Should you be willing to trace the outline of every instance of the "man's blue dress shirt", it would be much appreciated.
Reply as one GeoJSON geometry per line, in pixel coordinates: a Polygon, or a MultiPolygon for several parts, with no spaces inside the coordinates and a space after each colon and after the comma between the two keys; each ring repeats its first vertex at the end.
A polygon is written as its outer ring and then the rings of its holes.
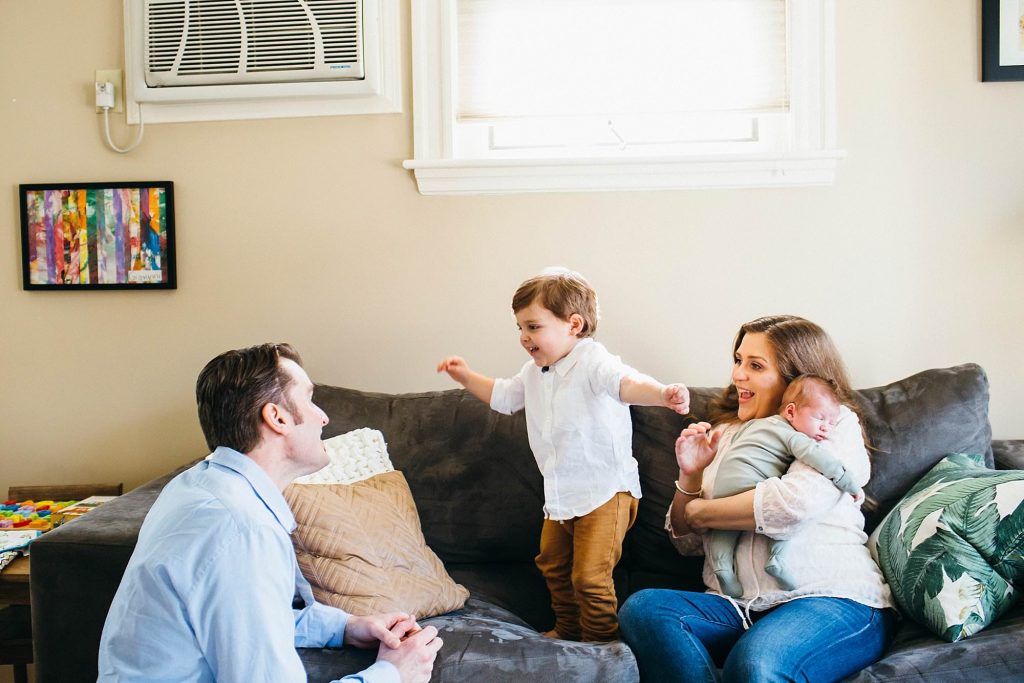
{"type": "MultiPolygon", "coordinates": [[[[286,683],[306,683],[307,677],[295,647],[340,647],[349,615],[340,609],[315,602],[308,582],[301,576],[289,536],[297,524],[282,494],[266,473],[247,456],[222,446],[208,458],[173,479],[160,494],[141,527],[138,542],[113,601],[104,626],[99,653],[99,682],[103,682],[286,683]],[[306,604],[300,611],[291,608],[296,590],[306,604]]],[[[380,683],[400,680],[393,664],[379,661],[365,671],[341,680],[380,683]]]]}

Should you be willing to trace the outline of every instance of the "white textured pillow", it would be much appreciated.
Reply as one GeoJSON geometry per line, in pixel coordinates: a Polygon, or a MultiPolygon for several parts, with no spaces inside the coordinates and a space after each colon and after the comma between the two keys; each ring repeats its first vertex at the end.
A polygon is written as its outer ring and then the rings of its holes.
{"type": "Polygon", "coordinates": [[[360,428],[325,440],[324,444],[331,462],[318,472],[294,480],[296,484],[348,484],[367,479],[381,473],[394,471],[382,433],[376,429],[360,428]]]}

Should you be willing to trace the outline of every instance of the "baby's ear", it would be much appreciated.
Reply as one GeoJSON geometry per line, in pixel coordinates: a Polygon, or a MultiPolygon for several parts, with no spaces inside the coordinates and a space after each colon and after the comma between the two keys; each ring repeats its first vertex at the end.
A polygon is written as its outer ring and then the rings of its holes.
{"type": "Polygon", "coordinates": [[[791,402],[784,406],[782,413],[786,419],[791,421],[795,418],[795,414],[796,408],[795,403],[791,402]]]}

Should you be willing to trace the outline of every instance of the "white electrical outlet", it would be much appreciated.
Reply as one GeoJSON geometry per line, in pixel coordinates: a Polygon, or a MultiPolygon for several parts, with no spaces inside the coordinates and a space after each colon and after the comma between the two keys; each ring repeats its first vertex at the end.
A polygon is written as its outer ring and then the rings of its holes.
{"type": "MultiPolygon", "coordinates": [[[[121,114],[124,110],[123,104],[124,100],[123,94],[124,90],[122,70],[118,69],[112,69],[108,70],[95,70],[95,80],[96,84],[109,82],[114,85],[112,112],[121,114]]],[[[99,114],[103,111],[100,107],[100,93],[97,91],[97,105],[96,110],[99,114]]]]}

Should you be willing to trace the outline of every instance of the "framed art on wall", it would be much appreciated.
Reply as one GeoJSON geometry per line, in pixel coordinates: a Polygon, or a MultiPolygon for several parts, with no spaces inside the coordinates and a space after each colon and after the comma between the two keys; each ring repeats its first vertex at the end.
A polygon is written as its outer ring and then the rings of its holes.
{"type": "Polygon", "coordinates": [[[982,11],[982,81],[1009,81],[1024,80],[1024,0],[983,0],[982,11]]]}
{"type": "Polygon", "coordinates": [[[132,182],[20,184],[23,285],[26,290],[132,289],[176,289],[175,263],[173,183],[168,181],[139,181],[132,182]]]}

